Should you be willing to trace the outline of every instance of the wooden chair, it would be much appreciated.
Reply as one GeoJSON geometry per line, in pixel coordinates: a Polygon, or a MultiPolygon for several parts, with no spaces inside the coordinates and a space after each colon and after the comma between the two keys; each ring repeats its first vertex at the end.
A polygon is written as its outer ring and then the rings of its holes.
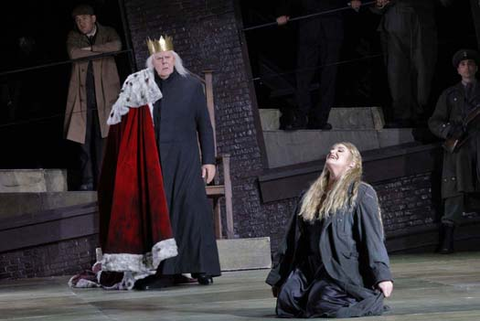
{"type": "Polygon", "coordinates": [[[217,173],[213,181],[208,185],[206,187],[207,196],[213,201],[214,213],[214,219],[215,233],[218,240],[223,238],[222,218],[221,213],[220,200],[223,196],[225,200],[226,216],[226,238],[234,238],[233,221],[232,194],[232,188],[230,172],[230,154],[217,155],[216,133],[215,114],[213,88],[212,71],[207,69],[204,73],[204,78],[199,77],[204,85],[210,119],[213,127],[215,152],[217,169],[217,173]],[[220,180],[219,170],[222,170],[223,184],[220,180]]]}

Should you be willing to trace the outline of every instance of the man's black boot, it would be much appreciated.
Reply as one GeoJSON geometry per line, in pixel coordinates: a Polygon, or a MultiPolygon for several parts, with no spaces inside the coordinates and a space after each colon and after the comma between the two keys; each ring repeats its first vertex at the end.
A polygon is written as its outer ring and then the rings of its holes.
{"type": "Polygon", "coordinates": [[[452,225],[443,224],[442,226],[442,230],[443,234],[441,246],[439,252],[439,253],[444,254],[449,254],[454,252],[454,231],[455,227],[456,226],[452,225]]]}
{"type": "Polygon", "coordinates": [[[210,276],[204,273],[197,273],[193,274],[192,272],[192,277],[196,278],[199,284],[204,285],[209,285],[213,283],[213,278],[210,276]]]}

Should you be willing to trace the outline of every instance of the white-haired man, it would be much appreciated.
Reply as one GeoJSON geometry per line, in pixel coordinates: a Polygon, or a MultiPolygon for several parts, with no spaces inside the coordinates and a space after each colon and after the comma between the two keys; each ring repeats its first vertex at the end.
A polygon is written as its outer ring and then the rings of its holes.
{"type": "MultiPolygon", "coordinates": [[[[178,249],[178,255],[162,262],[158,268],[158,275],[176,277],[189,273],[201,284],[207,285],[213,282],[212,277],[221,275],[217,248],[214,234],[212,209],[206,196],[205,183],[211,182],[215,175],[215,157],[213,133],[202,84],[183,67],[181,58],[173,49],[171,37],[161,38],[157,40],[147,40],[150,56],[147,61],[147,68],[128,77],[121,92],[119,100],[114,106],[108,124],[119,123],[132,107],[149,105],[154,124],[154,131],[163,178],[163,182],[172,230],[178,249]],[[200,143],[201,159],[199,155],[198,142],[200,143]]],[[[156,287],[148,284],[144,287],[156,287]]]]}

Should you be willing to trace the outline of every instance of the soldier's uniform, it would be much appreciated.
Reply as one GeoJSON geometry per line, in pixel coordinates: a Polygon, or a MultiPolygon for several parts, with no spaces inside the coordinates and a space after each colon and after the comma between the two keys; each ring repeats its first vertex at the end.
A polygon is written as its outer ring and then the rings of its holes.
{"type": "MultiPolygon", "coordinates": [[[[480,117],[468,124],[464,124],[467,116],[480,107],[480,85],[477,80],[469,84],[461,82],[445,90],[440,96],[433,114],[429,120],[429,128],[435,135],[445,140],[455,138],[468,137],[464,144],[453,152],[445,150],[443,162],[442,185],[442,197],[444,201],[444,215],[441,220],[446,234],[444,239],[448,239],[450,233],[452,240],[446,241],[453,242],[453,227],[461,223],[463,214],[466,210],[465,205],[469,198],[477,199],[480,191],[480,117]]],[[[478,53],[472,50],[460,50],[453,57],[453,64],[456,69],[462,60],[474,60],[478,67],[480,59],[478,53]]],[[[449,248],[448,243],[444,245],[445,250],[449,248]]]]}

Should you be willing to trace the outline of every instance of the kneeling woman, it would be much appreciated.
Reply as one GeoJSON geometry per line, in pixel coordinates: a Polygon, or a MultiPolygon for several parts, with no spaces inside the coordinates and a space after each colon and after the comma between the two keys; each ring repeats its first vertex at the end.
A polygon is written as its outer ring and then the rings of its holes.
{"type": "Polygon", "coordinates": [[[276,264],[265,281],[272,286],[273,295],[277,297],[276,313],[280,317],[356,317],[382,314],[384,310],[383,299],[391,294],[393,287],[388,255],[384,243],[383,229],[376,192],[371,186],[361,181],[362,171],[361,155],[355,146],[349,143],[338,143],[332,147],[327,157],[323,172],[303,196],[290,222],[285,238],[276,255],[276,264]]]}

